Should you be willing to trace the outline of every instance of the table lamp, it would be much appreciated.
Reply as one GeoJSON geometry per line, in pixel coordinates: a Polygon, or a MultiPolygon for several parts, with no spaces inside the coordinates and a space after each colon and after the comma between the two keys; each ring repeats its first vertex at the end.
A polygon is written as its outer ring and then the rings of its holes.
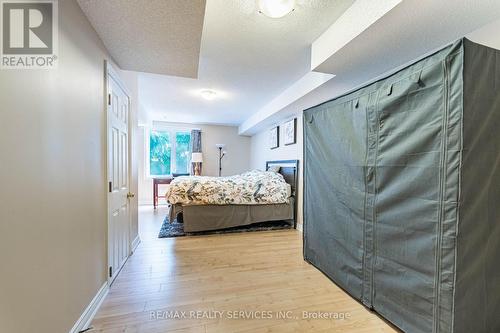
{"type": "Polygon", "coordinates": [[[201,173],[200,170],[201,163],[203,162],[203,156],[201,152],[193,152],[192,155],[191,161],[194,165],[194,175],[196,176],[200,176],[201,173]]]}

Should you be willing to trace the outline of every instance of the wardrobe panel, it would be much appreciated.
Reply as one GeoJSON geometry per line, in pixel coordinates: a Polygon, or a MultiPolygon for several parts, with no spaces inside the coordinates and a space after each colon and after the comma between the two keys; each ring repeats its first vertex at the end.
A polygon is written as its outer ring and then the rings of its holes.
{"type": "Polygon", "coordinates": [[[436,62],[423,73],[414,74],[395,83],[389,83],[379,92],[378,113],[378,144],[375,170],[376,188],[374,231],[374,269],[373,276],[374,292],[373,307],[379,312],[395,319],[399,327],[405,327],[410,331],[432,332],[434,309],[433,302],[435,290],[436,249],[440,211],[440,192],[445,98],[444,81],[444,72],[442,62],[436,62]],[[413,96],[419,97],[418,104],[413,96]],[[426,86],[435,88],[429,90],[426,86]]]}
{"type": "Polygon", "coordinates": [[[366,118],[364,110],[368,101],[368,96],[349,101],[321,109],[304,117],[304,128],[308,134],[305,143],[304,152],[308,167],[305,171],[305,216],[307,220],[304,232],[305,238],[305,255],[307,260],[314,264],[343,288],[360,300],[362,291],[362,274],[364,209],[363,205],[365,192],[364,177],[366,118]]]}

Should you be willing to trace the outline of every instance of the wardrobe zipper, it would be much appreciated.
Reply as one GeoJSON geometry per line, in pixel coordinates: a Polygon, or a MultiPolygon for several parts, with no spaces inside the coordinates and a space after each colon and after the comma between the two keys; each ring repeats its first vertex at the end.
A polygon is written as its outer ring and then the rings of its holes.
{"type": "Polygon", "coordinates": [[[362,266],[362,270],[363,282],[361,296],[362,303],[372,308],[372,302],[368,300],[368,305],[365,296],[365,286],[367,278],[366,247],[367,242],[366,239],[367,210],[367,191],[368,187],[367,180],[368,170],[367,163],[368,165],[369,135],[369,117],[368,113],[370,107],[371,97],[369,94],[367,106],[365,108],[366,132],[366,141],[365,139],[366,149],[364,161],[364,167],[363,178],[365,186],[365,191],[363,207],[363,239],[362,266]]]}
{"type": "Polygon", "coordinates": [[[449,59],[447,58],[443,61],[444,69],[444,109],[442,129],[443,129],[441,144],[442,145],[441,150],[440,173],[439,190],[439,211],[437,230],[435,266],[435,283],[434,287],[435,293],[434,319],[433,326],[433,332],[437,333],[439,328],[439,317],[440,313],[439,309],[440,305],[441,267],[441,252],[442,234],[443,210],[444,206],[443,203],[446,178],[446,174],[444,166],[447,159],[447,140],[448,132],[447,128],[448,123],[449,103],[449,59]]]}
{"type": "Polygon", "coordinates": [[[371,277],[371,305],[373,309],[375,293],[374,276],[374,272],[377,258],[376,251],[377,251],[376,246],[377,237],[376,226],[377,222],[376,211],[376,199],[377,195],[376,184],[377,179],[376,175],[376,171],[379,148],[380,117],[379,100],[380,102],[380,89],[378,91],[374,108],[376,118],[375,121],[376,128],[374,153],[373,166],[373,176],[372,181],[373,185],[372,216],[372,254],[371,277]]]}

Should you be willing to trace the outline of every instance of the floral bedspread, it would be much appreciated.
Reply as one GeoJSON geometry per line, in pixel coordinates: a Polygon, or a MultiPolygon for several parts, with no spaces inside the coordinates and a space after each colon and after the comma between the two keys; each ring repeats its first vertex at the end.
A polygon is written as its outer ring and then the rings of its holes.
{"type": "Polygon", "coordinates": [[[176,178],[172,181],[167,191],[166,196],[167,201],[171,204],[206,204],[215,205],[238,204],[244,205],[255,204],[269,204],[288,203],[289,193],[289,186],[285,181],[281,174],[269,171],[263,171],[253,170],[242,174],[228,177],[185,176],[176,178]]]}

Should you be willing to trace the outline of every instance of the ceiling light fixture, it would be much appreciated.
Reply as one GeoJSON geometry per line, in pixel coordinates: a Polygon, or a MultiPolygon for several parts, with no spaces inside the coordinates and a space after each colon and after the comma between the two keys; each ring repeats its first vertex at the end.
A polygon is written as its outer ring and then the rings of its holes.
{"type": "Polygon", "coordinates": [[[216,98],[217,94],[214,90],[206,89],[204,91],[203,89],[200,93],[203,98],[207,100],[212,100],[216,98]]]}
{"type": "Polygon", "coordinates": [[[283,17],[293,11],[295,7],[295,0],[258,0],[258,4],[259,12],[271,18],[279,18],[283,17]]]}

